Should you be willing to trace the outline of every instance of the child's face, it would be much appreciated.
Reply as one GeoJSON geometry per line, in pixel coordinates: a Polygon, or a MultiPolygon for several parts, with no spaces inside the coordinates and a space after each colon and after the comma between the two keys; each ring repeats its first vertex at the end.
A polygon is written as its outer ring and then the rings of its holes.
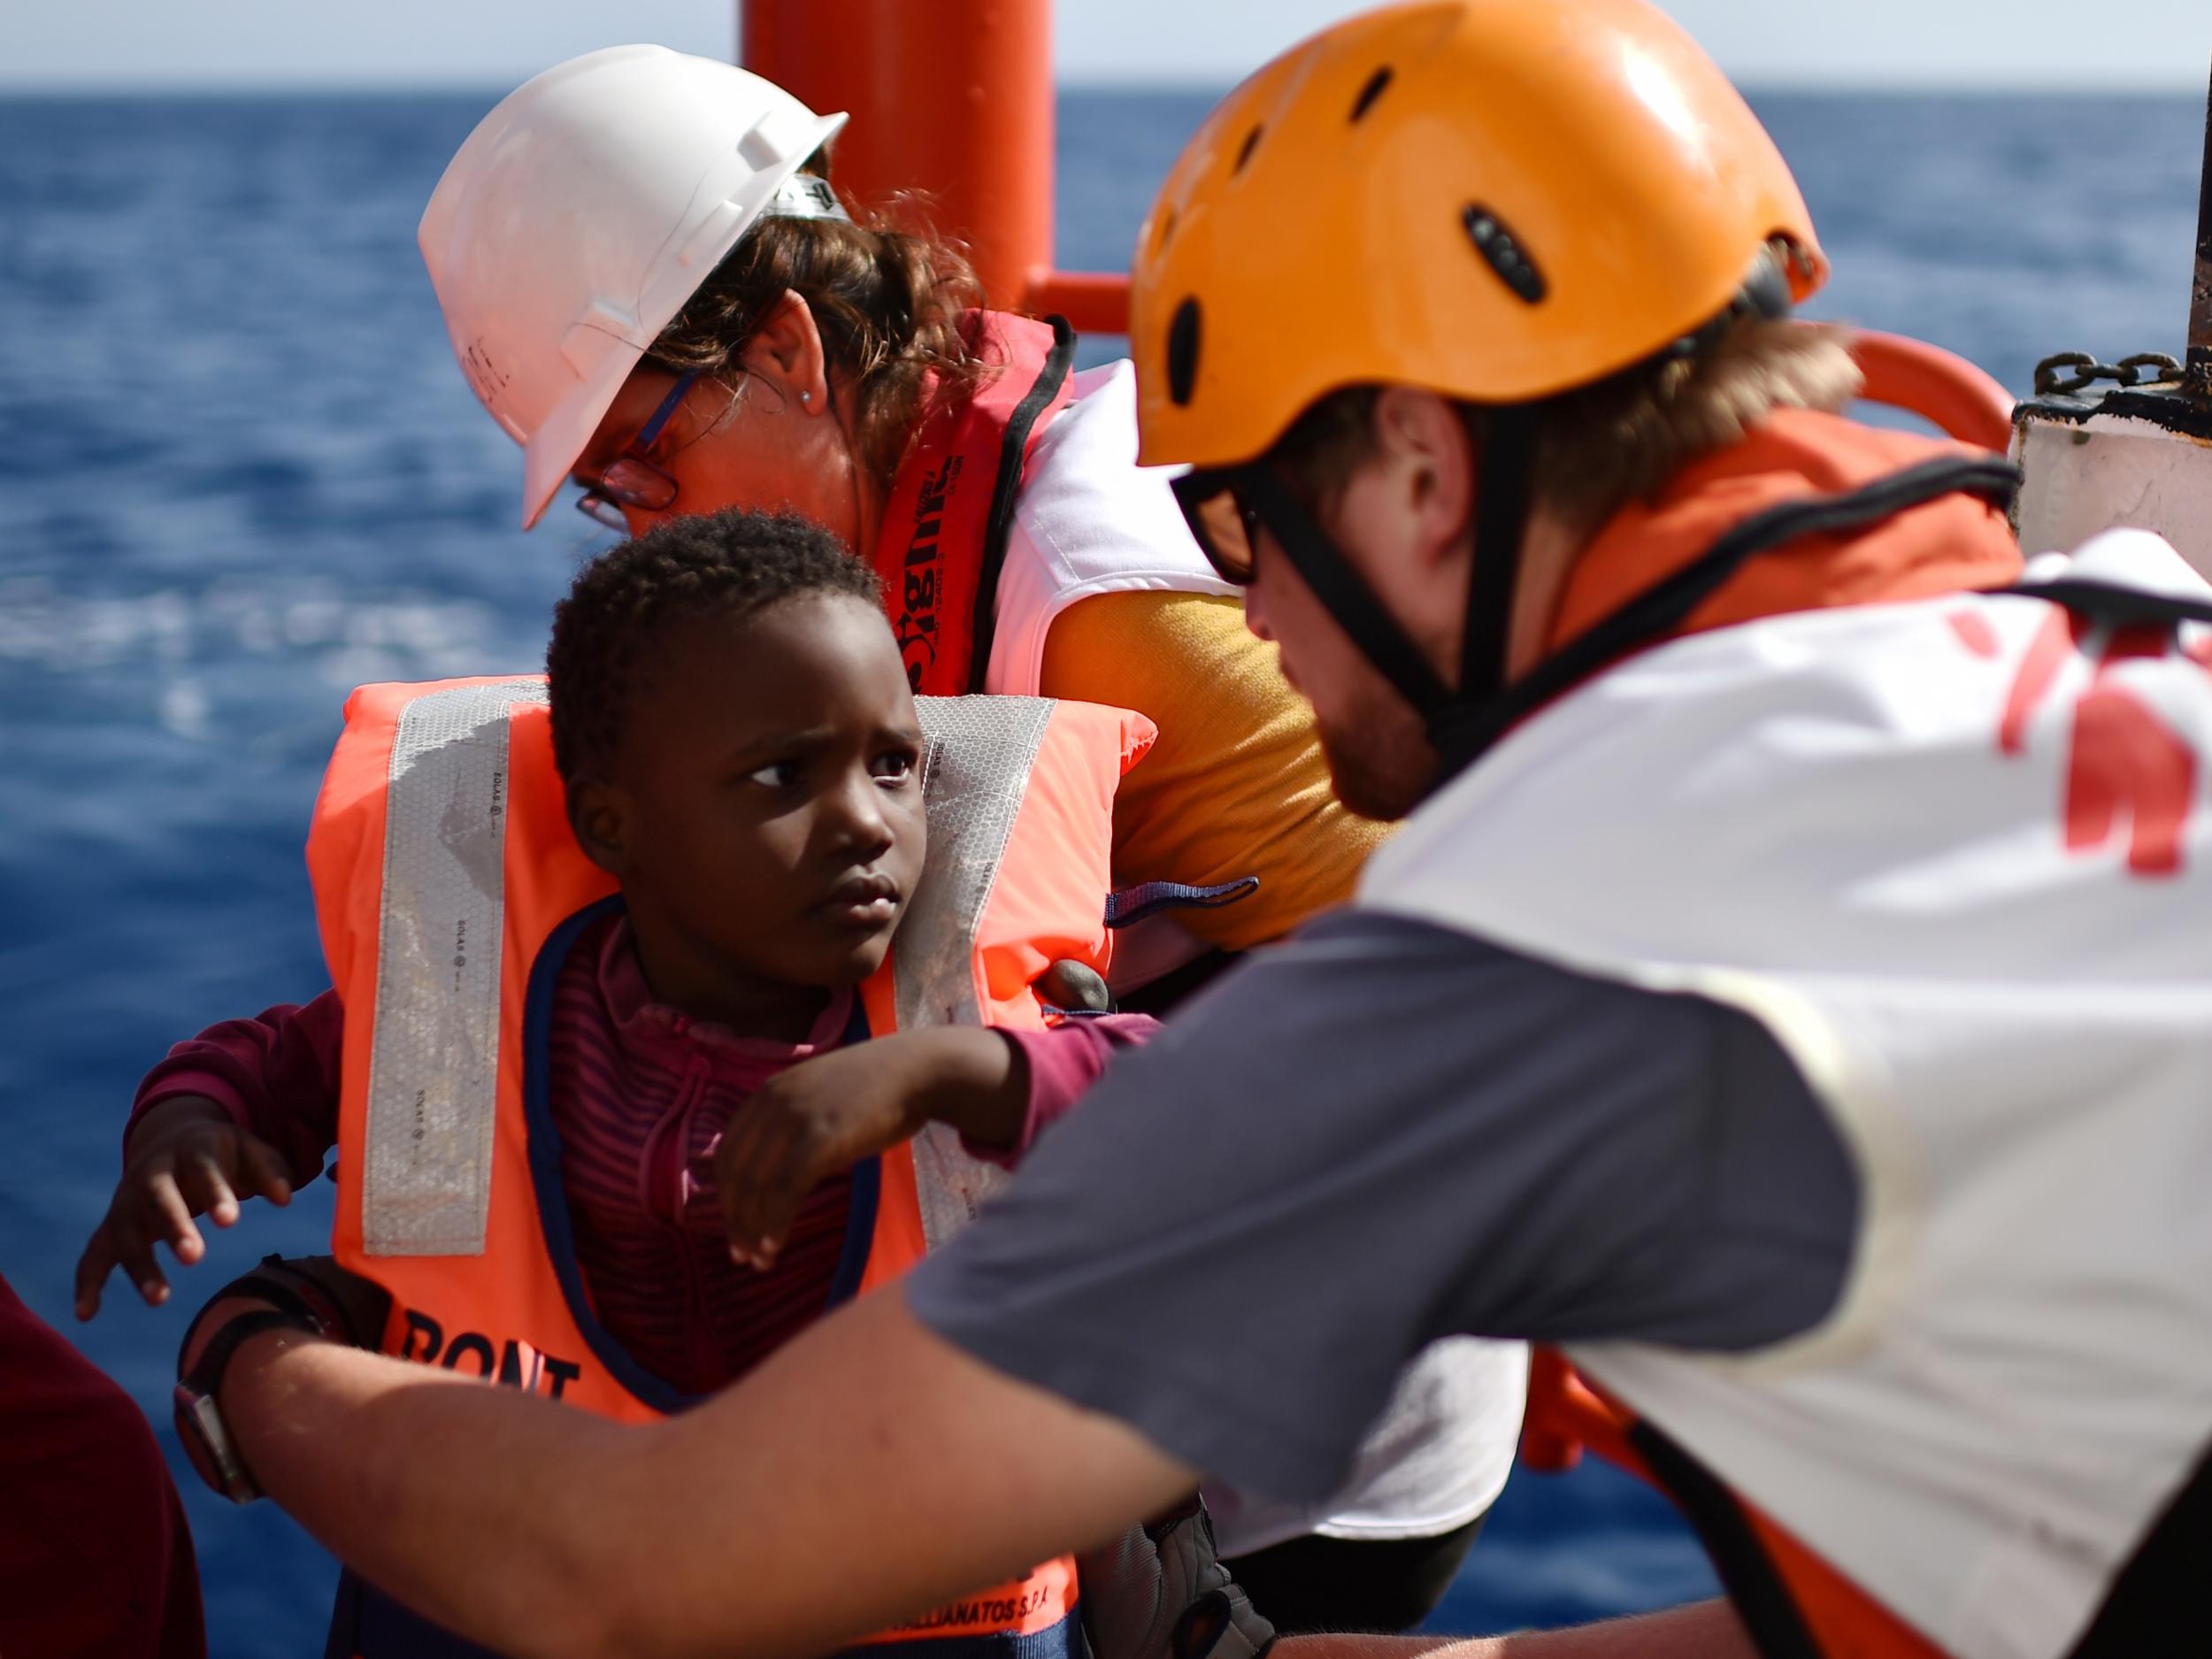
{"type": "Polygon", "coordinates": [[[655,988],[671,1001],[687,995],[742,1003],[749,982],[826,987],[856,984],[879,966],[924,866],[925,819],[920,776],[922,739],[902,662],[882,614],[854,596],[816,595],[787,601],[749,617],[678,621],[655,644],[656,663],[633,701],[607,798],[620,819],[612,859],[595,847],[585,822],[587,849],[618,876],[644,946],[649,927],[657,930],[655,972],[681,982],[655,988]]]}

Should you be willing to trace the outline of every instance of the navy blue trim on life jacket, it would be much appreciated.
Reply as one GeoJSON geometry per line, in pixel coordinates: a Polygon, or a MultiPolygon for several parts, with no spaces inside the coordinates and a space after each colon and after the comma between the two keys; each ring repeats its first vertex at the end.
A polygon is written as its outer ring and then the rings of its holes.
{"type": "MultiPolygon", "coordinates": [[[[584,1287],[561,1171],[561,1141],[549,1103],[549,1033],[559,972],[580,933],[595,921],[623,909],[618,895],[588,905],[552,931],[532,968],[526,1002],[523,1037],[526,1143],[546,1248],[572,1318],[599,1363],[618,1383],[644,1404],[667,1416],[681,1411],[710,1396],[685,1394],[639,1363],[598,1321],[584,1287]]],[[[857,1286],[873,1237],[880,1186],[879,1160],[872,1156],[853,1168],[845,1245],[825,1310],[849,1298],[857,1286]]],[[[855,996],[855,1018],[846,1030],[845,1041],[863,1040],[869,1033],[858,995],[855,996]]]]}
{"type": "Polygon", "coordinates": [[[324,1659],[500,1659],[497,1655],[429,1621],[349,1570],[342,1570],[324,1659]]]}
{"type": "Polygon", "coordinates": [[[1084,1659],[1087,1651],[1079,1617],[1073,1611],[1048,1628],[1025,1634],[1003,1632],[885,1641],[880,1640],[841,1651],[833,1659],[1084,1659]]]}

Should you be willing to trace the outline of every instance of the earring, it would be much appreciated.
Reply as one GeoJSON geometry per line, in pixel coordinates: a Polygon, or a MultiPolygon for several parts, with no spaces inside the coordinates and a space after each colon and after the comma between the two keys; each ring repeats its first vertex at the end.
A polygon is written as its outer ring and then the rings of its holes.
{"type": "Polygon", "coordinates": [[[802,391],[800,400],[803,404],[810,404],[811,396],[810,391],[802,391]]]}

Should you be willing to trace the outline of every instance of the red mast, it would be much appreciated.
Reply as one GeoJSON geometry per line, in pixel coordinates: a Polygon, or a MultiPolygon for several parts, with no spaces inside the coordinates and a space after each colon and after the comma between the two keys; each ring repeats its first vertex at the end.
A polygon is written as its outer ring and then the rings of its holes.
{"type": "Polygon", "coordinates": [[[742,0],[740,59],[818,111],[849,110],[853,121],[836,143],[838,184],[856,201],[877,206],[902,188],[927,191],[937,227],[968,241],[988,296],[996,304],[1037,312],[1060,311],[1080,330],[1118,334],[1126,326],[1126,276],[1066,273],[1053,270],[1054,116],[1051,0],[742,0]]]}

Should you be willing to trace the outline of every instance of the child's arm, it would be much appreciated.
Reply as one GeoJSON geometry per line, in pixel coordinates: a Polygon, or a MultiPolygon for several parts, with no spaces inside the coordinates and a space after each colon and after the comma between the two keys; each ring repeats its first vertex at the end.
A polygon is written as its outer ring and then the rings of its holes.
{"type": "Polygon", "coordinates": [[[142,1082],[125,1134],[124,1171],[106,1215],[88,1242],[76,1273],[77,1317],[88,1320],[98,1311],[102,1286],[113,1267],[121,1264],[150,1305],[165,1301],[168,1288],[152,1247],[165,1240],[179,1263],[189,1265],[204,1256],[204,1244],[191,1217],[203,1212],[226,1228],[237,1220],[239,1200],[260,1194],[285,1205],[296,1183],[314,1178],[335,1137],[343,1014],[334,991],[306,1004],[273,1008],[256,1019],[225,1022],[178,1046],[142,1082]]]}
{"type": "Polygon", "coordinates": [[[970,1154],[1009,1169],[1016,1168],[1041,1133],[1073,1108],[1103,1073],[1117,1050],[1142,1045],[1160,1028],[1157,1020],[1143,1014],[1106,1014],[1070,1018],[1041,1031],[995,1030],[991,1033],[1012,1047],[1019,1057],[1014,1071],[1025,1075],[1020,1118],[1002,1115],[987,1121],[964,1122],[953,1115],[938,1118],[959,1129],[970,1154]]]}
{"type": "Polygon", "coordinates": [[[1102,1072],[1114,1049],[1142,1042],[1157,1026],[1148,1016],[1114,1015],[1072,1020],[1041,1033],[951,1026],[901,1033],[817,1057],[772,1077],[746,1101],[716,1148],[717,1185],[734,1257],[760,1268],[773,1263],[801,1201],[825,1177],[908,1137],[933,1120],[956,1128],[972,1154],[1011,1167],[1048,1125],[1066,1113],[1102,1072]]]}

